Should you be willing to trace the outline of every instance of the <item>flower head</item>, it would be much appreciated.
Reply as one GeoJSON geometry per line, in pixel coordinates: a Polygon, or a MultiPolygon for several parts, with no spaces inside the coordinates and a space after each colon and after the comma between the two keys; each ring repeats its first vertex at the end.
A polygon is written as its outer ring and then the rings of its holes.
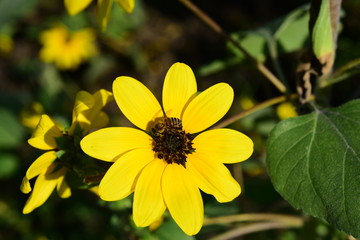
{"type": "Polygon", "coordinates": [[[282,120],[289,118],[298,116],[297,111],[296,113],[295,106],[290,102],[284,102],[280,104],[279,104],[276,109],[276,112],[279,118],[282,120]]]}
{"type": "Polygon", "coordinates": [[[49,197],[55,188],[61,198],[66,198],[71,196],[71,190],[65,180],[65,175],[69,169],[64,160],[69,150],[74,151],[68,147],[75,144],[64,145],[64,142],[74,141],[73,138],[74,131],[80,132],[83,136],[91,129],[106,125],[108,117],[101,110],[106,103],[112,99],[112,94],[105,90],[100,90],[92,95],[82,90],[77,94],[73,114],[73,123],[69,130],[61,130],[57,123],[45,114],[41,116],[40,120],[31,137],[27,142],[32,146],[39,149],[47,151],[35,160],[28,169],[22,183],[20,188],[23,193],[28,193],[32,192],[25,205],[22,213],[26,214],[31,212],[36,208],[42,205],[49,197]],[[30,179],[37,177],[33,191],[30,185],[30,179]]]}
{"type": "Polygon", "coordinates": [[[7,55],[13,50],[14,46],[14,42],[10,35],[2,33],[0,33],[0,56],[3,55],[7,55]]]}
{"type": "Polygon", "coordinates": [[[40,42],[44,45],[40,51],[40,59],[47,63],[54,63],[56,67],[63,70],[74,69],[78,67],[81,63],[87,60],[93,56],[97,54],[97,48],[95,44],[95,36],[94,32],[90,29],[84,29],[77,31],[71,32],[64,26],[59,26],[45,31],[41,33],[40,38],[40,42]]]}
{"type": "MultiPolygon", "coordinates": [[[[98,6],[98,21],[103,31],[105,30],[108,22],[110,18],[111,9],[113,2],[113,0],[98,0],[97,4],[98,6]]],[[[65,6],[67,10],[70,15],[75,15],[84,10],[92,1],[93,0],[64,0],[65,6]]],[[[115,0],[115,1],[125,12],[130,13],[134,10],[135,0],[115,0]]]]}
{"type": "Polygon", "coordinates": [[[167,208],[173,218],[186,234],[193,235],[199,231],[203,222],[203,204],[199,189],[214,196],[219,202],[231,201],[240,194],[241,190],[239,185],[231,175],[223,163],[235,163],[248,159],[253,151],[253,143],[247,136],[235,130],[225,129],[204,130],[215,123],[226,114],[233,101],[233,90],[227,83],[219,83],[198,94],[196,82],[193,72],[187,65],[180,63],[175,63],[169,70],[165,78],[162,97],[163,108],[151,92],[141,82],[129,77],[118,77],[113,84],[113,91],[116,102],[123,113],[139,129],[124,127],[114,127],[101,129],[86,136],[81,142],[81,146],[85,153],[102,160],[114,162],[100,183],[99,188],[99,194],[102,199],[109,201],[119,200],[134,192],[133,218],[137,226],[148,226],[159,219],[167,208]]]}

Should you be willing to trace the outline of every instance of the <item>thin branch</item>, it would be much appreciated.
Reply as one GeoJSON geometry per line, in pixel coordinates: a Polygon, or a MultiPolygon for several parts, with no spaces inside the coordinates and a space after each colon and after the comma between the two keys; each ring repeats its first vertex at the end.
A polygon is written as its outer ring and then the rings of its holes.
{"type": "Polygon", "coordinates": [[[212,129],[221,128],[229,125],[239,120],[240,119],[245,117],[251,114],[260,110],[268,107],[282,102],[290,98],[290,99],[298,97],[297,96],[297,94],[293,94],[288,97],[284,96],[282,96],[276,97],[265,101],[249,109],[235,115],[229,118],[222,121],[216,125],[211,128],[212,129]]]}
{"type": "Polygon", "coordinates": [[[237,48],[248,58],[265,77],[282,93],[286,93],[286,86],[270,71],[267,67],[252,56],[250,54],[241,44],[223,30],[219,24],[218,24],[205,13],[195,5],[189,0],[178,0],[191,11],[202,21],[206,24],[217,33],[233,44],[237,48]]]}
{"type": "Polygon", "coordinates": [[[238,228],[234,229],[223,234],[221,234],[211,239],[212,240],[226,240],[233,239],[237,237],[256,232],[273,229],[297,228],[301,227],[303,223],[299,224],[293,224],[281,222],[264,222],[260,223],[256,223],[238,227],[238,228]]]}
{"type": "Polygon", "coordinates": [[[243,222],[264,221],[271,221],[275,222],[288,223],[292,225],[301,225],[304,221],[302,217],[295,216],[282,214],[260,213],[250,213],[246,214],[241,214],[225,216],[210,218],[205,219],[204,221],[204,225],[221,224],[226,224],[238,222],[243,222]]]}

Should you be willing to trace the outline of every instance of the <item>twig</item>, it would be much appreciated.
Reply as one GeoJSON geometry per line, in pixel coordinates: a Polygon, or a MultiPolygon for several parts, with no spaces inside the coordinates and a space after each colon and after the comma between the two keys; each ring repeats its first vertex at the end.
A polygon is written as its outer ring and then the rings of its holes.
{"type": "Polygon", "coordinates": [[[211,128],[212,129],[221,128],[229,125],[230,124],[235,122],[242,118],[267,107],[280,103],[290,98],[290,99],[298,97],[297,96],[297,94],[293,94],[288,97],[284,96],[282,96],[276,97],[265,101],[249,109],[235,115],[229,118],[222,121],[216,125],[211,128]]]}
{"type": "Polygon", "coordinates": [[[248,213],[246,214],[241,214],[225,216],[210,218],[205,219],[204,221],[204,225],[221,224],[227,224],[237,222],[262,221],[271,221],[284,223],[288,223],[294,225],[299,225],[303,223],[303,218],[296,216],[282,214],[260,213],[248,213]]]}
{"type": "Polygon", "coordinates": [[[280,222],[265,222],[261,223],[257,223],[251,224],[244,226],[242,226],[227,232],[223,234],[221,234],[211,239],[212,240],[227,240],[231,239],[251,233],[256,232],[273,229],[278,229],[291,228],[293,227],[297,228],[302,226],[302,222],[301,224],[292,224],[280,222]]]}
{"type": "Polygon", "coordinates": [[[223,30],[220,25],[219,25],[205,13],[195,5],[190,1],[192,0],[178,0],[191,11],[202,21],[206,24],[217,33],[223,37],[230,42],[244,54],[256,67],[281,93],[285,93],[286,92],[286,88],[284,84],[264,65],[248,53],[248,51],[241,46],[241,44],[223,30]]]}

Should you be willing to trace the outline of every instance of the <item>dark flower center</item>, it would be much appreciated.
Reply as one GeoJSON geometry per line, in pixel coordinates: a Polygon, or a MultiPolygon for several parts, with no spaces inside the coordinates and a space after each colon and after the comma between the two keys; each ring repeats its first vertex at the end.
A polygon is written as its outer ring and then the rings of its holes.
{"type": "Polygon", "coordinates": [[[162,159],[169,164],[174,163],[180,164],[186,167],[186,158],[187,154],[190,154],[196,150],[192,146],[194,137],[191,133],[186,133],[183,129],[181,120],[177,118],[170,118],[164,117],[156,122],[154,126],[151,130],[153,139],[154,139],[153,145],[153,149],[157,155],[158,159],[162,159]]]}

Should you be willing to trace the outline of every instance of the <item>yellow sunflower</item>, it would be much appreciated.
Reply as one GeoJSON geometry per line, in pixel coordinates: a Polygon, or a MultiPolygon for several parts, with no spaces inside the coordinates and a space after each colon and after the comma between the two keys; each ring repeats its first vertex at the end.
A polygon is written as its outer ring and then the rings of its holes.
{"type": "Polygon", "coordinates": [[[79,65],[97,54],[97,47],[95,43],[95,34],[92,30],[88,28],[77,31],[70,32],[65,26],[61,25],[51,29],[43,31],[40,36],[40,41],[43,46],[40,51],[39,56],[42,61],[46,63],[54,63],[57,68],[64,70],[74,69],[78,67],[79,65]]]}
{"type": "Polygon", "coordinates": [[[66,155],[67,149],[59,144],[59,139],[73,142],[73,135],[78,126],[81,130],[81,134],[85,135],[92,129],[107,125],[108,119],[107,115],[100,110],[112,99],[112,94],[105,90],[100,90],[93,95],[84,91],[80,91],[76,97],[73,113],[73,122],[70,130],[60,130],[58,124],[47,115],[42,115],[38,124],[34,131],[32,137],[27,141],[31,146],[43,150],[48,150],[34,161],[28,169],[20,187],[21,191],[26,194],[32,192],[25,205],[22,213],[26,214],[31,212],[36,208],[42,205],[49,197],[55,188],[61,198],[66,198],[71,196],[71,190],[65,180],[65,176],[68,170],[67,166],[64,165],[61,157],[66,155]],[[37,177],[33,192],[28,180],[37,177]]]}
{"type": "MultiPolygon", "coordinates": [[[[98,21],[103,31],[105,30],[110,17],[111,9],[113,2],[113,0],[99,0],[97,1],[98,9],[97,7],[98,13],[98,21]]],[[[70,15],[75,15],[84,10],[92,1],[93,0],[64,0],[64,3],[67,10],[70,15]]],[[[125,12],[130,13],[134,10],[135,0],[115,0],[115,1],[125,12]]]]}
{"type": "Polygon", "coordinates": [[[93,157],[106,161],[115,162],[106,173],[99,186],[99,195],[103,200],[110,201],[119,200],[134,192],[133,218],[136,225],[140,227],[148,226],[159,219],[167,208],[175,221],[187,235],[197,234],[203,224],[203,203],[199,189],[214,196],[219,202],[227,202],[232,200],[240,194],[241,190],[239,185],[223,163],[236,163],[248,159],[253,151],[253,142],[246,135],[231,129],[217,129],[204,131],[224,116],[231,106],[233,99],[233,90],[227,83],[219,83],[198,94],[196,80],[190,67],[182,63],[176,63],[169,69],[164,82],[162,99],[163,109],[152,93],[140,82],[130,77],[122,76],[117,78],[113,84],[113,93],[118,106],[123,113],[138,129],[126,127],[113,127],[101,129],[86,136],[80,143],[83,151],[93,157]]]}

